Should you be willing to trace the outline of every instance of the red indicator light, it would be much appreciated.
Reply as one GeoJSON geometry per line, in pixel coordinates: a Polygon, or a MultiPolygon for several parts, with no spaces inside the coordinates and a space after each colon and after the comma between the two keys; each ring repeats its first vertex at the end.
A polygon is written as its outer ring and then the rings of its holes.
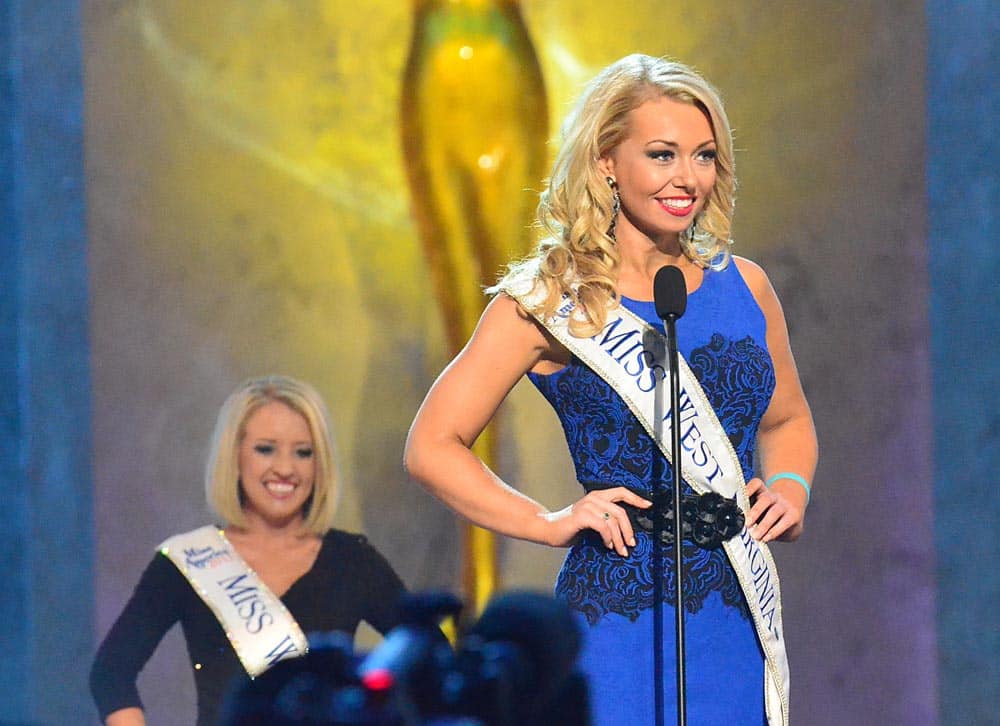
{"type": "Polygon", "coordinates": [[[370,691],[385,691],[391,688],[395,682],[392,673],[386,669],[376,669],[367,672],[362,676],[361,680],[364,686],[370,691]]]}

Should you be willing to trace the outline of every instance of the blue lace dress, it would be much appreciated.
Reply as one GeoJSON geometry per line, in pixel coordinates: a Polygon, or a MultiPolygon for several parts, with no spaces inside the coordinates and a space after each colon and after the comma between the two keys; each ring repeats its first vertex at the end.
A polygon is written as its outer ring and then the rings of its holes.
{"type": "MultiPolygon", "coordinates": [[[[627,559],[605,548],[596,532],[571,547],[556,583],[556,593],[577,613],[586,633],[580,665],[588,677],[594,726],[654,724],[654,682],[652,537],[641,529],[627,559]]],[[[683,542],[687,703],[688,722],[695,726],[764,724],[764,658],[739,583],[723,549],[705,550],[687,541],[683,542]]],[[[774,371],[765,340],[766,322],[734,262],[720,272],[706,271],[702,285],[689,296],[687,311],[677,324],[679,350],[702,385],[738,455],[746,479],[753,475],[756,431],[774,390],[774,371]]],[[[567,367],[551,375],[528,375],[554,408],[562,423],[579,481],[627,487],[641,494],[652,494],[653,472],[663,472],[664,481],[671,482],[671,468],[637,420],[611,388],[575,357],[567,367]]],[[[667,545],[663,549],[663,683],[666,723],[676,720],[673,550],[667,545]]],[[[662,330],[652,303],[622,299],[625,307],[662,330]]]]}

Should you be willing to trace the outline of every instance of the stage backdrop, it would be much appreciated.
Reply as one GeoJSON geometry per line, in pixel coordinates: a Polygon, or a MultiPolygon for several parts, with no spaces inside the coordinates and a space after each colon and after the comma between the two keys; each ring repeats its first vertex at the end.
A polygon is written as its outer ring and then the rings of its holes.
{"type": "MultiPolygon", "coordinates": [[[[400,136],[401,78],[411,31],[412,6],[403,2],[87,0],[84,4],[87,195],[90,239],[96,537],[96,637],[105,633],[161,539],[210,520],[202,502],[202,465],[215,413],[227,393],[245,376],[280,371],[314,382],[330,404],[345,493],[337,526],[367,533],[413,589],[457,585],[460,542],[454,517],[405,478],[400,463],[405,432],[425,391],[448,358],[444,323],[411,211],[400,136]]],[[[736,131],[740,186],[735,231],[736,251],[764,265],[784,303],[798,365],[818,426],[822,452],[806,534],[797,545],[777,545],[793,679],[792,712],[796,723],[935,723],[935,664],[924,208],[924,16],[920,3],[689,3],[557,1],[521,4],[547,89],[550,137],[584,79],[621,55],[636,51],[676,57],[697,67],[721,89],[736,131]]],[[[579,495],[557,421],[530,385],[520,384],[503,411],[497,468],[505,479],[551,507],[562,507],[579,495]]],[[[193,689],[178,633],[173,633],[143,675],[141,686],[153,723],[191,722],[193,689]]],[[[505,585],[549,589],[563,553],[523,543],[501,542],[500,569],[505,585]]]]}

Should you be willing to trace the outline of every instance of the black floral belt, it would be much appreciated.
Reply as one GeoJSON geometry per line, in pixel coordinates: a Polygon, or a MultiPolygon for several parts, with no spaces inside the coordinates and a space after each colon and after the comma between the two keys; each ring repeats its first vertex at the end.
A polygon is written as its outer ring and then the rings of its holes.
{"type": "MultiPolygon", "coordinates": [[[[742,531],[745,521],[744,514],[734,498],[726,498],[714,491],[703,494],[682,494],[681,503],[682,538],[704,549],[716,549],[742,531]]],[[[672,545],[674,541],[674,499],[672,490],[652,496],[629,489],[640,496],[653,502],[651,507],[644,509],[622,502],[617,502],[626,512],[634,528],[653,533],[657,518],[659,518],[660,539],[663,544],[672,545]]],[[[587,492],[614,487],[613,485],[588,483],[582,483],[587,492]]]]}

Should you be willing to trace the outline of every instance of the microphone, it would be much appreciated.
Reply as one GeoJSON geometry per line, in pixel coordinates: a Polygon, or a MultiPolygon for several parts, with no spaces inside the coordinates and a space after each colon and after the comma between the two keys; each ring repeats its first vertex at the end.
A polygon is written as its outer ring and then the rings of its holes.
{"type": "Polygon", "coordinates": [[[671,319],[675,320],[681,317],[686,310],[687,298],[687,290],[683,274],[678,267],[671,265],[665,265],[656,272],[653,283],[654,304],[657,315],[661,320],[671,319]]]}

